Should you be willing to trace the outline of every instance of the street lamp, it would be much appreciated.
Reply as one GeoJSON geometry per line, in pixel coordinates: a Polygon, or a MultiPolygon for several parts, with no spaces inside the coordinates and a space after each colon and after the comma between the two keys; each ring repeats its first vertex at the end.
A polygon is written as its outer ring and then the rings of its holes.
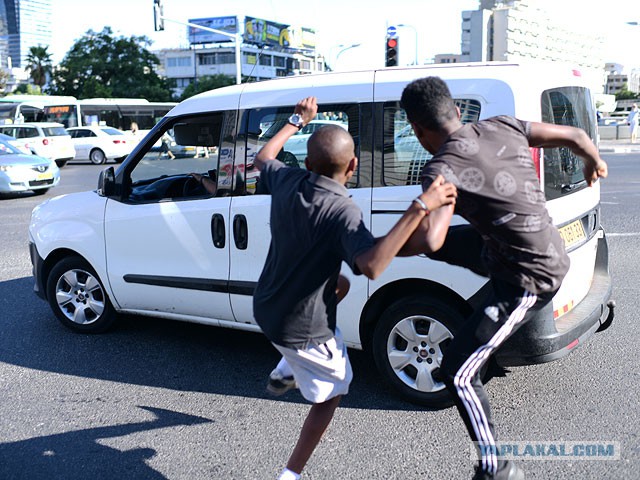
{"type": "Polygon", "coordinates": [[[399,24],[396,26],[401,27],[407,27],[413,29],[414,32],[415,42],[414,61],[414,65],[418,65],[418,35],[417,30],[413,25],[405,24],[399,24]]]}
{"type": "Polygon", "coordinates": [[[337,64],[337,62],[342,53],[343,53],[348,50],[354,48],[358,47],[362,44],[357,43],[359,44],[354,44],[347,46],[343,44],[337,46],[338,48],[342,48],[336,55],[334,62],[334,71],[337,64]]]}

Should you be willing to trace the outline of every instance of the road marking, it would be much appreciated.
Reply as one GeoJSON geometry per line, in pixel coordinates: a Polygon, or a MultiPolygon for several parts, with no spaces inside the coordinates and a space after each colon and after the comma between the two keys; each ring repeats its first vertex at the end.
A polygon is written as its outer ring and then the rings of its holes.
{"type": "Polygon", "coordinates": [[[609,237],[623,237],[640,236],[640,232],[634,232],[632,233],[607,233],[606,236],[609,237]]]}

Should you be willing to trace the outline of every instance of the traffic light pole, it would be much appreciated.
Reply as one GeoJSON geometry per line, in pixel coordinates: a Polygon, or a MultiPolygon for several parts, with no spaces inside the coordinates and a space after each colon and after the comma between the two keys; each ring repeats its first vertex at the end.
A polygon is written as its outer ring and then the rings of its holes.
{"type": "MultiPolygon", "coordinates": [[[[179,24],[194,28],[195,28],[210,32],[225,36],[235,40],[235,52],[236,74],[236,84],[241,84],[241,53],[240,49],[241,45],[241,35],[239,32],[234,34],[219,30],[187,22],[183,22],[168,18],[160,14],[157,15],[161,20],[179,24]]],[[[196,60],[194,52],[194,63],[196,60]]]]}

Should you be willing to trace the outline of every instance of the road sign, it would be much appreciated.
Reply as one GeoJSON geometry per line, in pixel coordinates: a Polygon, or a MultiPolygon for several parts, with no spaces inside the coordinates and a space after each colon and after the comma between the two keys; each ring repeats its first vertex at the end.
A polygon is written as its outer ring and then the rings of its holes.
{"type": "Polygon", "coordinates": [[[392,37],[396,35],[397,34],[397,30],[395,26],[389,26],[387,29],[387,36],[392,37]]]}

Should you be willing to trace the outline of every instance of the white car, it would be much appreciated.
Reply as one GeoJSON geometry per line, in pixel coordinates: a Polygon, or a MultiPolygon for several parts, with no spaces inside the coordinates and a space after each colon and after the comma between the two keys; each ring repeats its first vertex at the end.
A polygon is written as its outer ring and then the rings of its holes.
{"type": "MultiPolygon", "coordinates": [[[[307,155],[307,143],[310,137],[314,132],[323,127],[329,125],[336,125],[348,130],[348,123],[343,121],[323,119],[315,119],[310,122],[285,142],[284,147],[284,151],[279,159],[290,166],[295,166],[291,164],[293,160],[289,154],[295,156],[300,167],[304,166],[304,161],[307,155]]],[[[284,121],[273,122],[266,131],[262,139],[267,140],[281,129],[284,121]]]]}
{"type": "Polygon", "coordinates": [[[67,162],[75,157],[75,149],[69,135],[65,129],[63,124],[52,122],[35,122],[31,123],[0,125],[0,132],[13,137],[21,141],[26,139],[30,148],[32,153],[42,157],[54,160],[59,168],[63,167],[67,162]]]}
{"type": "Polygon", "coordinates": [[[10,144],[18,149],[22,153],[29,155],[33,153],[29,147],[28,141],[24,139],[20,140],[16,139],[16,138],[9,135],[3,134],[5,133],[0,133],[0,139],[10,144]]]}
{"type": "Polygon", "coordinates": [[[89,160],[94,164],[103,164],[108,160],[112,159],[120,164],[126,157],[132,151],[136,144],[125,132],[109,126],[85,126],[83,127],[71,127],[67,129],[70,135],[76,151],[75,160],[89,160]]]}

